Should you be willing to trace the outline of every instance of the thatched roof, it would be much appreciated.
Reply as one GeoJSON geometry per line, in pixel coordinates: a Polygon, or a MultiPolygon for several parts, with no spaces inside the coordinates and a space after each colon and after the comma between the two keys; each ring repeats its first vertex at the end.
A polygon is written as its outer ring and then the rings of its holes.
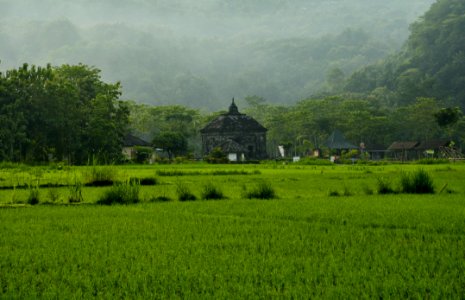
{"type": "Polygon", "coordinates": [[[395,141],[389,146],[387,150],[391,151],[402,150],[414,150],[415,148],[419,143],[415,141],[395,141]]]}
{"type": "Polygon", "coordinates": [[[125,136],[123,146],[126,147],[143,146],[148,147],[152,145],[148,142],[131,134],[129,134],[125,136]]]}
{"type": "Polygon", "coordinates": [[[335,130],[329,137],[326,142],[326,146],[331,149],[357,149],[359,148],[346,140],[341,132],[337,130],[335,130]]]}
{"type": "Polygon", "coordinates": [[[254,119],[244,114],[240,114],[234,100],[229,108],[229,112],[225,114],[221,115],[209,123],[202,129],[199,131],[202,133],[214,133],[237,132],[243,132],[247,133],[252,132],[265,132],[268,130],[264,127],[254,119]]]}

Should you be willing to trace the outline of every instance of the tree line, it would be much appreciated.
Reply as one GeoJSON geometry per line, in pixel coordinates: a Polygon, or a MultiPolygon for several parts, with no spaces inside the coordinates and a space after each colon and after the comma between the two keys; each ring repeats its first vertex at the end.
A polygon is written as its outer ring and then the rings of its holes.
{"type": "MultiPolygon", "coordinates": [[[[199,156],[201,152],[201,142],[199,130],[211,120],[225,111],[212,113],[179,105],[155,106],[120,100],[121,88],[119,83],[110,84],[102,81],[99,70],[85,65],[70,65],[38,67],[26,65],[0,74],[0,160],[16,162],[46,162],[51,160],[66,161],[72,164],[85,164],[96,159],[100,162],[117,162],[122,160],[122,149],[125,135],[131,133],[150,142],[156,147],[166,150],[170,156],[199,156]]],[[[277,145],[283,145],[296,154],[304,155],[314,149],[324,148],[326,139],[336,129],[342,131],[348,140],[355,144],[363,143],[385,149],[393,142],[399,140],[425,141],[440,138],[452,139],[458,145],[465,145],[465,119],[459,107],[447,107],[448,100],[420,97],[410,104],[393,106],[385,101],[386,93],[370,93],[308,98],[290,106],[276,105],[259,96],[249,96],[241,101],[240,110],[255,118],[268,129],[268,152],[272,157],[277,154],[277,145]]]]}
{"type": "Polygon", "coordinates": [[[102,162],[117,160],[121,155],[121,143],[128,129],[129,111],[127,104],[118,100],[121,93],[121,87],[119,83],[111,84],[101,81],[99,70],[85,65],[70,65],[38,67],[25,64],[19,68],[0,73],[0,160],[16,162],[38,162],[47,161],[51,159],[64,160],[74,164],[84,164],[90,159],[96,159],[102,162]]]}

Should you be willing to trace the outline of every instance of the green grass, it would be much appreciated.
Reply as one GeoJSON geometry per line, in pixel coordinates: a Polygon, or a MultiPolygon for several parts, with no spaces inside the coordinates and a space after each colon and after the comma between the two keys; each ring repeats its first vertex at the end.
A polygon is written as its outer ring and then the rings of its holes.
{"type": "MultiPolygon", "coordinates": [[[[437,193],[428,195],[402,194],[377,194],[378,177],[397,185],[401,172],[413,172],[419,168],[414,165],[352,166],[322,166],[276,165],[244,166],[247,176],[185,175],[190,172],[212,174],[216,171],[232,171],[238,166],[195,165],[117,167],[119,179],[153,177],[159,169],[185,172],[183,176],[158,178],[156,186],[140,186],[140,204],[109,206],[93,205],[110,187],[82,187],[82,203],[67,205],[69,188],[54,188],[52,204],[44,205],[50,189],[40,188],[40,205],[27,205],[28,189],[8,189],[0,192],[0,298],[203,298],[414,298],[462,298],[465,292],[465,164],[421,165],[432,177],[437,193]],[[226,196],[228,201],[179,201],[176,193],[178,184],[184,184],[194,195],[201,195],[206,184],[211,184],[226,196]],[[242,199],[244,188],[250,189],[260,182],[268,182],[280,199],[265,201],[242,199]],[[445,184],[453,193],[438,193],[445,184]],[[338,191],[339,197],[329,197],[329,191],[338,191]],[[162,197],[175,201],[156,201],[162,197]]],[[[50,171],[48,180],[57,181],[59,176],[66,177],[64,171],[50,171]]],[[[67,170],[79,178],[89,169],[80,167],[67,170]]],[[[14,171],[5,169],[0,172],[0,177],[14,171]]]]}
{"type": "Polygon", "coordinates": [[[381,197],[319,198],[308,200],[253,201],[249,200],[153,204],[109,207],[87,206],[64,207],[60,206],[8,209],[1,210],[0,277],[2,298],[65,298],[88,297],[118,298],[122,297],[163,298],[175,297],[186,298],[268,298],[273,297],[382,298],[452,298],[462,296],[465,291],[465,262],[463,258],[465,246],[465,214],[462,197],[455,196],[439,202],[434,196],[394,196],[381,197]]]}

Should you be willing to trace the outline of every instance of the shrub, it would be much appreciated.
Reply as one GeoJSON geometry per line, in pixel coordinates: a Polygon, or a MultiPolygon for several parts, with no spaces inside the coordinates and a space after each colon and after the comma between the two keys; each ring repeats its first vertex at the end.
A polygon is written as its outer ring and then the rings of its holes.
{"type": "Polygon", "coordinates": [[[197,199],[195,195],[191,193],[191,192],[187,184],[180,182],[179,181],[176,185],[176,191],[178,196],[178,200],[181,201],[193,201],[197,199]]]}
{"type": "Polygon", "coordinates": [[[134,180],[128,180],[128,181],[121,183],[114,184],[110,189],[106,191],[102,197],[97,201],[97,204],[109,205],[116,204],[132,204],[137,203],[141,200],[139,198],[140,186],[139,182],[134,180]]]}
{"type": "Polygon", "coordinates": [[[145,163],[147,163],[151,157],[153,153],[153,148],[149,147],[141,146],[135,146],[134,149],[136,153],[135,157],[135,161],[140,164],[145,163]]]}
{"type": "Polygon", "coordinates": [[[227,157],[226,153],[224,153],[220,147],[216,147],[206,156],[204,158],[205,161],[209,163],[215,164],[219,164],[228,163],[229,161],[228,157],[227,157]]]}
{"type": "Polygon", "coordinates": [[[224,199],[226,198],[221,190],[213,185],[212,183],[206,183],[208,184],[204,185],[202,193],[202,199],[211,200],[217,200],[224,199]]]}
{"type": "Polygon", "coordinates": [[[250,191],[246,191],[245,196],[246,198],[251,199],[272,199],[277,198],[275,191],[270,183],[264,182],[260,182],[257,186],[250,191]]]}
{"type": "Polygon", "coordinates": [[[382,178],[378,178],[377,186],[377,190],[378,194],[391,194],[395,193],[395,191],[391,186],[391,182],[386,179],[382,178]]]}
{"type": "Polygon", "coordinates": [[[419,169],[412,173],[402,173],[400,181],[401,185],[401,190],[403,193],[420,194],[434,193],[433,181],[429,174],[423,169],[419,169]]]}

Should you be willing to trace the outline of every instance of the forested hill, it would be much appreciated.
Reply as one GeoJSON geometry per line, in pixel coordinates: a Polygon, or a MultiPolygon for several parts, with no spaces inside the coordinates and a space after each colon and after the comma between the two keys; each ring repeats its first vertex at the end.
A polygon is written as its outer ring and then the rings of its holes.
{"type": "Polygon", "coordinates": [[[243,0],[239,1],[201,0],[196,1],[184,0],[103,0],[99,1],[81,0],[44,0],[39,2],[31,0],[0,0],[0,70],[16,68],[24,63],[43,65],[50,62],[54,65],[83,63],[101,68],[103,79],[110,81],[122,81],[124,98],[152,104],[179,104],[210,109],[224,108],[224,100],[233,97],[242,98],[248,95],[259,95],[274,103],[291,103],[320,92],[330,91],[349,74],[363,66],[378,61],[401,47],[408,35],[408,26],[429,8],[433,0],[347,0],[343,1],[329,0],[243,0]]]}
{"type": "Polygon", "coordinates": [[[465,110],[465,0],[438,0],[422,18],[411,26],[411,34],[402,51],[392,56],[383,62],[378,64],[369,66],[353,74],[346,85],[346,91],[378,94],[382,93],[389,104],[412,104],[417,97],[434,97],[449,106],[458,106],[465,110]]]}

